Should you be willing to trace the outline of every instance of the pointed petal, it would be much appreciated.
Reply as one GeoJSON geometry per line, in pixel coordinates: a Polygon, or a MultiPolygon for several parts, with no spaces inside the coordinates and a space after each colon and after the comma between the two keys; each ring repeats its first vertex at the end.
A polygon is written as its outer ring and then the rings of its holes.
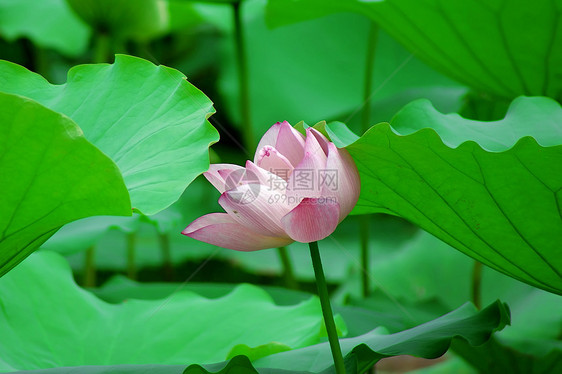
{"type": "Polygon", "coordinates": [[[262,148],[258,153],[258,158],[256,164],[259,167],[277,175],[281,177],[286,180],[288,179],[294,168],[290,161],[276,149],[274,147],[267,145],[262,148]]]}
{"type": "Polygon", "coordinates": [[[287,121],[275,123],[264,135],[261,139],[257,147],[257,151],[254,158],[254,162],[258,164],[259,151],[266,146],[271,146],[275,148],[290,161],[293,166],[299,163],[304,154],[304,139],[301,133],[294,129],[287,121]]]}
{"type": "Polygon", "coordinates": [[[264,147],[269,145],[275,148],[281,127],[286,121],[283,122],[278,122],[268,129],[268,131],[264,134],[260,140],[256,149],[256,153],[254,159],[254,164],[258,162],[259,151],[264,147]]]}
{"type": "Polygon", "coordinates": [[[224,192],[219,199],[219,203],[231,217],[241,224],[255,231],[267,236],[276,236],[287,237],[281,225],[281,218],[289,212],[297,203],[290,203],[284,193],[279,191],[271,190],[265,186],[254,184],[246,184],[235,189],[224,192]]]}
{"type": "Polygon", "coordinates": [[[281,220],[283,227],[288,235],[293,239],[300,242],[307,243],[323,239],[333,233],[339,222],[339,204],[332,199],[312,199],[306,198],[300,204],[285,216],[281,220]]]}
{"type": "Polygon", "coordinates": [[[208,181],[222,194],[226,189],[225,182],[225,178],[222,176],[227,176],[230,172],[243,169],[244,168],[238,165],[228,164],[211,164],[208,171],[203,174],[208,181]]]}
{"type": "Polygon", "coordinates": [[[323,197],[335,196],[340,206],[340,222],[349,214],[357,202],[360,194],[360,180],[358,171],[355,163],[349,154],[346,149],[339,149],[332,143],[328,144],[329,151],[326,166],[323,179],[323,197]]]}
{"type": "Polygon", "coordinates": [[[298,165],[304,156],[304,151],[305,141],[301,133],[294,129],[288,122],[284,121],[280,127],[279,133],[275,147],[279,153],[286,157],[293,166],[298,165]]]}
{"type": "Polygon", "coordinates": [[[313,153],[319,156],[323,155],[327,156],[328,149],[327,145],[328,141],[323,135],[316,130],[312,128],[307,128],[306,131],[307,134],[305,142],[305,150],[304,148],[305,153],[313,153]]]}
{"type": "Polygon", "coordinates": [[[241,225],[226,213],[213,213],[200,217],[183,230],[182,234],[197,240],[221,247],[241,251],[252,251],[283,246],[290,244],[292,240],[284,238],[264,236],[249,229],[241,225]]]}
{"type": "Polygon", "coordinates": [[[317,130],[311,127],[307,129],[307,138],[311,135],[315,137],[325,154],[326,156],[328,153],[328,144],[330,143],[326,137],[321,133],[317,130]]]}

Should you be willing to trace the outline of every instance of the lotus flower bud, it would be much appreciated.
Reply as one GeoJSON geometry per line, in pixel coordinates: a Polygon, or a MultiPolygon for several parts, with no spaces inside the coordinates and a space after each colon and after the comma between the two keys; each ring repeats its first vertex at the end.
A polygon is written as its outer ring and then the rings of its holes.
{"type": "Polygon", "coordinates": [[[313,128],[307,128],[305,137],[285,121],[273,125],[260,140],[253,161],[247,161],[245,167],[228,164],[213,164],[204,175],[221,194],[219,203],[227,213],[213,213],[200,217],[189,225],[182,233],[195,239],[229,249],[248,251],[284,246],[294,241],[307,243],[320,240],[330,235],[353,208],[359,198],[360,184],[358,172],[354,161],[345,149],[339,149],[323,135],[313,128]]]}

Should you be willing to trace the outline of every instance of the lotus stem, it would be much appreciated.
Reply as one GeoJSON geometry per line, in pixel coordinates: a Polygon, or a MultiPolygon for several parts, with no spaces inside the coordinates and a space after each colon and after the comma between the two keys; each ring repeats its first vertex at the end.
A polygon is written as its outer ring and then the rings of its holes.
{"type": "Polygon", "coordinates": [[[84,288],[88,288],[95,287],[97,279],[95,259],[95,247],[93,246],[86,250],[85,254],[85,258],[83,274],[83,284],[84,288]]]}
{"type": "Polygon", "coordinates": [[[243,1],[241,0],[233,3],[234,15],[235,40],[237,53],[237,65],[239,80],[240,111],[242,122],[241,127],[243,135],[244,145],[248,151],[254,149],[256,146],[254,138],[253,128],[251,118],[249,92],[248,71],[246,55],[246,46],[244,40],[241,9],[243,1]]]}
{"type": "Polygon", "coordinates": [[[174,278],[174,270],[171,257],[171,250],[169,236],[167,233],[158,233],[159,242],[162,256],[163,264],[163,276],[166,281],[172,281],[174,278]]]}
{"type": "MultiPolygon", "coordinates": [[[[370,101],[373,77],[373,66],[378,38],[378,26],[375,22],[371,22],[369,32],[364,75],[365,73],[363,96],[362,125],[362,134],[368,130],[370,122],[370,116],[371,112],[370,101]]],[[[360,243],[361,253],[362,293],[363,297],[368,297],[370,292],[369,271],[370,264],[369,257],[369,244],[370,234],[369,229],[370,215],[360,216],[360,243]]]]}
{"type": "Polygon", "coordinates": [[[309,245],[312,262],[315,274],[316,282],[326,329],[327,331],[335,368],[337,374],[346,374],[344,361],[335,324],[326,282],[317,242],[310,242],[309,245]]]}
{"type": "Polygon", "coordinates": [[[370,116],[371,112],[370,107],[370,102],[373,79],[373,65],[375,60],[375,56],[378,38],[378,26],[375,22],[371,22],[368,39],[367,51],[365,63],[363,99],[362,122],[362,131],[363,133],[368,130],[370,122],[370,116]]]}
{"type": "Polygon", "coordinates": [[[286,247],[278,247],[277,250],[280,259],[283,267],[283,279],[286,287],[290,289],[298,290],[299,286],[294,274],[292,263],[286,247]]]}
{"type": "Polygon", "coordinates": [[[481,308],[481,294],[482,272],[482,263],[475,260],[472,273],[472,301],[476,308],[480,310],[481,308]]]}
{"type": "Polygon", "coordinates": [[[127,275],[131,280],[136,280],[137,276],[136,261],[136,233],[132,232],[127,234],[127,275]]]}
{"type": "Polygon", "coordinates": [[[48,53],[44,48],[38,46],[34,46],[34,62],[35,72],[39,74],[45,78],[45,79],[50,80],[50,71],[49,66],[50,62],[49,58],[48,53]]]}
{"type": "Polygon", "coordinates": [[[370,266],[369,253],[369,240],[370,234],[369,230],[370,226],[371,215],[364,215],[359,217],[360,223],[359,227],[360,229],[361,260],[362,269],[361,274],[362,283],[361,281],[362,289],[362,294],[364,298],[368,297],[370,293],[370,287],[369,270],[370,266]]]}
{"type": "Polygon", "coordinates": [[[101,33],[96,36],[95,42],[94,49],[93,63],[104,63],[108,62],[109,57],[111,49],[111,41],[109,36],[105,34],[101,33]]]}

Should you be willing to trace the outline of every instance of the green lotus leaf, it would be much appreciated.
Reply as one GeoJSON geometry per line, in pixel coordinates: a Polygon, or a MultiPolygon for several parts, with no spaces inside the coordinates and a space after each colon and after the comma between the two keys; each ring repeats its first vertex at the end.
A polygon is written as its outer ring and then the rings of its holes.
{"type": "MultiPolygon", "coordinates": [[[[258,374],[258,372],[252,365],[249,359],[245,356],[237,356],[227,362],[203,366],[194,364],[186,368],[185,365],[125,365],[103,366],[89,366],[71,367],[48,369],[25,371],[25,373],[48,374],[140,374],[210,374],[258,374]]],[[[260,369],[260,374],[287,374],[287,371],[278,369],[260,369]]],[[[291,371],[292,374],[314,374],[308,372],[300,371],[291,371]]]]}
{"type": "Polygon", "coordinates": [[[207,118],[214,113],[212,103],[203,93],[186,81],[185,75],[176,70],[162,66],[158,66],[139,58],[117,54],[115,64],[79,65],[69,71],[67,83],[63,85],[51,85],[40,76],[10,62],[0,61],[0,91],[17,94],[31,98],[53,110],[67,115],[79,125],[88,140],[113,159],[120,169],[130,193],[133,208],[147,215],[155,214],[175,202],[193,179],[209,167],[208,146],[218,140],[218,132],[208,123],[207,118]]]}
{"type": "Polygon", "coordinates": [[[384,123],[374,126],[358,140],[347,147],[358,166],[361,178],[361,195],[354,212],[358,214],[381,212],[400,216],[409,220],[464,253],[493,268],[522,281],[551,292],[562,294],[562,258],[559,254],[558,243],[562,242],[561,196],[562,186],[562,135],[560,129],[562,110],[559,104],[548,98],[529,98],[521,97],[512,102],[505,119],[493,122],[482,122],[466,120],[454,114],[444,115],[435,110],[428,101],[418,101],[409,105],[396,115],[390,125],[384,123]]]}
{"type": "MultiPolygon", "coordinates": [[[[253,365],[262,373],[275,373],[277,368],[295,372],[329,372],[331,359],[328,342],[309,346],[319,341],[322,320],[317,300],[311,299],[295,306],[283,307],[274,305],[264,291],[250,285],[241,285],[232,292],[217,299],[210,300],[186,291],[178,292],[163,300],[129,300],[121,304],[107,304],[74,284],[64,260],[52,252],[45,251],[37,253],[0,280],[0,298],[4,312],[1,316],[0,331],[3,337],[0,344],[2,370],[34,369],[84,365],[103,365],[104,367],[89,367],[92,373],[114,373],[129,370],[160,370],[153,372],[172,373],[177,372],[179,365],[195,362],[202,364],[227,355],[229,348],[239,343],[264,351],[262,345],[271,342],[278,348],[283,344],[296,349],[257,359],[253,365]],[[31,321],[25,311],[38,310],[42,312],[31,321]],[[204,333],[219,326],[222,331],[221,335],[204,333]],[[28,351],[33,347],[33,356],[21,354],[28,351]],[[16,298],[24,292],[27,298],[16,298]],[[163,364],[150,366],[154,361],[163,364]]],[[[383,357],[405,354],[427,357],[437,357],[446,351],[453,337],[461,337],[474,346],[485,342],[493,331],[502,329],[509,320],[509,314],[504,304],[497,302],[478,312],[469,303],[442,317],[412,329],[389,335],[378,329],[355,338],[341,339],[343,351],[362,371],[383,357]]],[[[249,360],[234,357],[229,364],[193,365],[186,369],[186,373],[216,372],[235,363],[245,370],[251,369],[249,360]]],[[[77,367],[64,369],[71,372],[85,368],[77,367]]],[[[56,373],[63,369],[53,369],[45,372],[56,373]]]]}
{"type": "MultiPolygon", "coordinates": [[[[377,321],[391,332],[397,332],[431,320],[454,308],[471,297],[471,277],[474,261],[426,232],[421,232],[409,247],[398,250],[395,256],[380,259],[371,271],[377,278],[377,289],[366,299],[356,296],[346,297],[351,305],[372,311],[377,321]],[[403,274],[412,274],[406,278],[403,274]]],[[[461,355],[481,373],[502,373],[512,372],[540,373],[557,372],[556,365],[562,365],[562,343],[559,338],[562,324],[562,299],[558,295],[541,290],[516,280],[487,267],[482,267],[481,299],[484,305],[499,298],[510,305],[512,326],[497,333],[486,343],[480,346],[473,346],[459,340],[453,343],[453,351],[461,355]]],[[[360,276],[342,288],[357,289],[360,281],[360,276]]],[[[350,333],[354,325],[347,323],[350,333]]]]}
{"type": "MultiPolygon", "coordinates": [[[[498,301],[477,312],[473,305],[468,303],[453,311],[441,317],[414,328],[393,334],[385,334],[380,328],[358,337],[340,339],[342,350],[348,362],[354,362],[357,367],[357,372],[362,373],[382,358],[404,354],[427,358],[437,358],[446,352],[453,338],[462,338],[472,345],[479,345],[488,340],[492,332],[503,329],[509,321],[509,312],[506,305],[498,301]]],[[[258,368],[276,368],[288,370],[299,370],[328,373],[333,372],[332,359],[328,343],[322,343],[316,345],[265,357],[256,361],[253,365],[258,368]]]]}
{"type": "Polygon", "coordinates": [[[44,107],[38,103],[20,96],[0,93],[0,124],[3,134],[0,138],[0,173],[2,180],[0,184],[0,266],[0,277],[28,256],[64,224],[85,217],[95,215],[131,215],[129,197],[121,175],[116,165],[98,149],[85,139],[80,128],[69,118],[44,107]]]}
{"type": "Polygon", "coordinates": [[[83,54],[87,48],[91,30],[72,11],[65,0],[44,0],[40,1],[30,0],[1,0],[0,5],[0,34],[8,40],[14,40],[23,37],[27,37],[37,45],[46,48],[51,48],[65,55],[74,57],[83,54]]]}
{"type": "Polygon", "coordinates": [[[190,292],[179,290],[168,297],[158,300],[140,300],[130,299],[120,304],[109,304],[75,285],[66,261],[57,254],[49,251],[39,251],[0,280],[1,313],[0,318],[0,371],[28,370],[68,366],[95,365],[159,364],[174,365],[200,364],[224,361],[234,347],[241,344],[257,349],[258,356],[266,351],[264,345],[272,344],[272,351],[277,351],[280,345],[294,349],[318,343],[323,336],[323,322],[318,298],[312,298],[293,306],[276,306],[265,291],[250,285],[240,285],[226,295],[216,299],[208,299],[190,292]],[[31,320],[28,311],[36,311],[37,315],[31,320]]]}
{"type": "Polygon", "coordinates": [[[274,26],[320,17],[331,13],[348,12],[360,13],[372,19],[419,58],[443,73],[478,90],[511,99],[520,95],[550,96],[562,101],[562,24],[561,20],[562,5],[561,1],[541,0],[532,3],[524,0],[506,2],[478,0],[458,1],[436,0],[386,0],[382,1],[368,0],[295,0],[289,4],[282,0],[269,0],[268,23],[274,26]]]}

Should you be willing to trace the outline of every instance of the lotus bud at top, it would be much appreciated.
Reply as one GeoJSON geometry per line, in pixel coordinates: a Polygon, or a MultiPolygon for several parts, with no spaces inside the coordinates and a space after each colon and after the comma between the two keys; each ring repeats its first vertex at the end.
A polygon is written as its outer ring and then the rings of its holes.
{"type": "Polygon", "coordinates": [[[274,124],[260,140],[253,162],[247,161],[245,167],[228,164],[212,164],[204,175],[221,193],[219,203],[227,213],[213,213],[200,217],[189,225],[182,233],[195,239],[229,249],[248,251],[284,246],[294,241],[307,243],[320,240],[330,235],[353,208],[359,198],[360,182],[355,163],[345,149],[339,149],[323,135],[313,128],[306,128],[306,138],[286,121],[274,124]]]}

